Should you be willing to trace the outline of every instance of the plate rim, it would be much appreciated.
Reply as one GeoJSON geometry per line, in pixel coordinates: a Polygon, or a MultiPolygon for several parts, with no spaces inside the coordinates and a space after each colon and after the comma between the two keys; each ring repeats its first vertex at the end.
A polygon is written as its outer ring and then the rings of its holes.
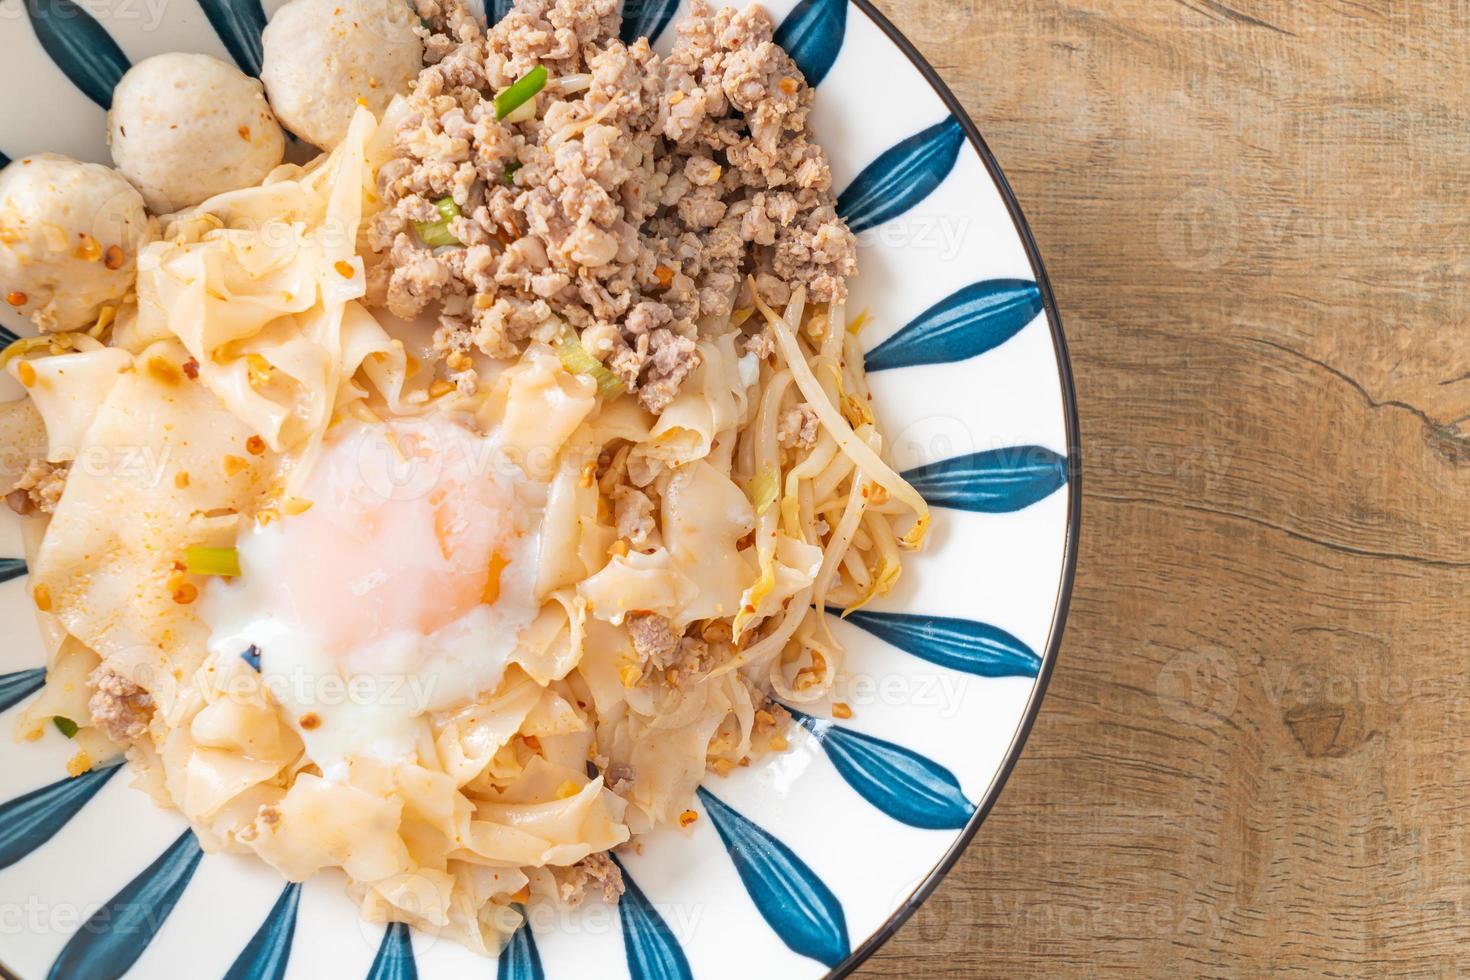
{"type": "Polygon", "coordinates": [[[1069,495],[1063,555],[1063,567],[1046,648],[1028,702],[1002,762],[969,822],[940,860],[899,907],[846,958],[825,975],[825,980],[845,979],[896,934],[954,868],[998,800],[1032,732],[1059,655],[1075,581],[1081,522],[1081,441],[1077,397],[1068,348],[1056,299],[1037,243],[1014,192],[974,120],[938,72],[898,27],[869,0],[848,0],[884,34],[910,62],[958,121],[969,145],[974,148],[1000,196],[1033,271],[1047,320],[1057,367],[1066,431],[1066,490],[1069,495]]]}

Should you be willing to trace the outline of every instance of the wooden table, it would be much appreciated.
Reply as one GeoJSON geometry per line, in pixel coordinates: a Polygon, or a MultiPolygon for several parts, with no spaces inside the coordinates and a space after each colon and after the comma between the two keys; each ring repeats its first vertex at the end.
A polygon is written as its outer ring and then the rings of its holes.
{"type": "Polygon", "coordinates": [[[1448,975],[1470,971],[1470,701],[1470,331],[1463,325],[1470,302],[1470,6],[1441,0],[878,0],[960,95],[1013,183],[1049,267],[1070,342],[1083,424],[1084,513],[1079,574],[1062,653],[1040,719],[1001,799],[956,870],[905,928],[862,969],[863,976],[1222,975],[1448,975]]]}

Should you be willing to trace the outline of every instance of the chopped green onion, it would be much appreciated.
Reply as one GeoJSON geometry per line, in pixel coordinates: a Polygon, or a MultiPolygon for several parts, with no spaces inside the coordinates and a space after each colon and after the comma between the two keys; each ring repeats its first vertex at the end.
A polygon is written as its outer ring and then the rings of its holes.
{"type": "Polygon", "coordinates": [[[517,81],[496,96],[494,101],[497,120],[504,121],[513,113],[532,99],[545,86],[548,79],[548,72],[544,66],[538,65],[517,81]]]}
{"type": "Polygon", "coordinates": [[[775,468],[769,468],[752,480],[748,488],[748,494],[756,510],[757,515],[763,515],[776,500],[779,490],[779,474],[775,468]]]}
{"type": "Polygon", "coordinates": [[[240,576],[240,566],[237,548],[197,547],[186,548],[185,557],[186,568],[191,574],[230,577],[240,576]]]}
{"type": "Polygon", "coordinates": [[[452,197],[445,197],[435,202],[435,207],[441,216],[439,220],[432,222],[413,222],[414,229],[419,238],[431,248],[463,244],[449,231],[449,223],[462,213],[452,197]]]}
{"type": "Polygon", "coordinates": [[[520,161],[512,161],[506,165],[504,173],[504,183],[510,186],[514,186],[514,176],[523,165],[520,161]]]}
{"type": "Polygon", "coordinates": [[[582,346],[574,334],[568,333],[562,340],[558,347],[558,353],[564,367],[570,373],[589,376],[596,381],[599,393],[608,397],[615,397],[625,390],[622,382],[603,364],[590,355],[582,346]]]}
{"type": "Polygon", "coordinates": [[[79,730],[78,724],[69,718],[62,716],[54,716],[52,720],[55,726],[66,738],[71,739],[75,737],[79,730]]]}
{"type": "Polygon", "coordinates": [[[501,121],[508,124],[514,124],[533,120],[536,114],[536,104],[533,98],[506,115],[501,121]]]}

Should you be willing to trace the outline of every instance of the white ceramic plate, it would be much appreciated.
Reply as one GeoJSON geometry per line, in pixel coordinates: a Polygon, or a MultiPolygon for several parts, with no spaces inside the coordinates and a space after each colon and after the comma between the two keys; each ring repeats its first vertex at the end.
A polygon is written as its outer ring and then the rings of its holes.
{"type": "MultiPolygon", "coordinates": [[[[779,38],[819,89],[813,126],[830,156],[842,212],[863,242],[851,308],[871,314],[864,332],[875,402],[898,465],[938,509],[927,552],[911,558],[894,593],[835,627],[850,653],[838,696],[854,708],[850,721],[806,716],[789,752],[704,784],[691,829],[657,833],[623,861],[629,892],[617,908],[588,903],[573,913],[534,914],[494,966],[450,942],[360,923],[339,879],[328,876],[290,887],[254,859],[202,853],[180,817],[156,808],[114,768],[64,779],[70,744],[56,731],[35,744],[0,741],[0,969],[21,978],[194,977],[311,980],[370,977],[498,978],[678,978],[842,976],[885,940],[930,892],[980,826],[1023,746],[1057,653],[1073,573],[1079,512],[1076,411],[1061,326],[1036,247],[1000,170],[958,102],[904,38],[865,0],[773,0],[779,38]]],[[[49,149],[107,163],[104,117],[114,83],[131,62],[166,51],[198,51],[236,60],[249,74],[259,71],[259,31],[276,2],[220,0],[0,0],[0,150],[13,157],[49,149]]],[[[41,684],[43,653],[28,602],[16,520],[6,511],[0,520],[0,638],[0,709],[9,715],[41,684]]],[[[625,35],[653,35],[667,51],[676,0],[627,0],[625,35]]]]}

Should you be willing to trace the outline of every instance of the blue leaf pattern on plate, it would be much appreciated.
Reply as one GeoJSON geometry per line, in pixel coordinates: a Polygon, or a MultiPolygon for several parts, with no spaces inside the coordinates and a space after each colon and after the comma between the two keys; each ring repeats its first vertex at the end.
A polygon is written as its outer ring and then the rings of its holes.
{"type": "Polygon", "coordinates": [[[974,806],[964,795],[957,780],[949,770],[919,754],[886,741],[842,728],[829,721],[813,717],[787,707],[793,717],[816,737],[839,773],[852,788],[881,811],[900,822],[923,829],[962,829],[974,811],[974,806]]]}
{"type": "Polygon", "coordinates": [[[933,462],[904,472],[903,476],[931,505],[973,512],[997,514],[1018,511],[1044,499],[1066,484],[1068,477],[1067,458],[1041,446],[1018,446],[985,451],[933,462]]]}
{"type": "Polygon", "coordinates": [[[986,352],[1007,341],[1033,320],[1042,309],[1039,289],[1034,282],[1012,279],[999,279],[974,283],[964,287],[929,308],[865,356],[867,371],[872,372],[904,367],[962,361],[986,352]]]}
{"type": "Polygon", "coordinates": [[[45,679],[45,670],[41,667],[0,676],[0,711],[5,711],[41,688],[45,679]]]}
{"type": "Polygon", "coordinates": [[[914,207],[943,182],[953,168],[964,140],[964,133],[957,119],[951,117],[906,139],[886,151],[864,169],[839,196],[837,209],[854,233],[860,233],[899,215],[914,207]]]}
{"type": "Polygon", "coordinates": [[[691,970],[682,948],[665,921],[652,906],[619,860],[614,855],[613,859],[622,872],[625,890],[618,907],[623,936],[626,962],[633,980],[692,980],[691,970]]]}
{"type": "Polygon", "coordinates": [[[490,0],[489,7],[489,21],[492,26],[502,20],[510,10],[513,4],[513,0],[490,0]]]}
{"type": "Polygon", "coordinates": [[[125,974],[143,953],[164,923],[185,890],[202,856],[202,852],[192,832],[187,830],[159,858],[93,914],[70,939],[48,973],[50,980],[115,980],[125,974]]]}
{"type": "Polygon", "coordinates": [[[851,952],[843,907],[832,892],[790,848],[701,787],[697,791],[747,891],[765,921],[791,950],[834,968],[851,952]]]}
{"type": "Polygon", "coordinates": [[[656,40],[666,27],[678,5],[678,0],[625,0],[620,37],[625,44],[631,44],[640,37],[647,37],[651,45],[656,40]]]}
{"type": "Polygon", "coordinates": [[[239,654],[241,659],[257,673],[261,672],[261,653],[258,647],[253,644],[239,654]]]}
{"type": "MultiPolygon", "coordinates": [[[[512,936],[509,942],[500,952],[497,965],[497,980],[544,980],[545,974],[541,963],[530,921],[526,920],[512,936]]],[[[524,907],[517,908],[524,916],[524,907]]]]}
{"type": "Polygon", "coordinates": [[[248,75],[259,76],[263,58],[262,34],[267,22],[260,0],[198,0],[199,4],[223,44],[242,71],[248,75]]]}
{"type": "Polygon", "coordinates": [[[46,53],[57,66],[82,92],[103,109],[110,109],[113,89],[130,66],[127,58],[111,35],[81,7],[70,0],[26,0],[26,8],[36,35],[46,53]]]}
{"type": "Polygon", "coordinates": [[[21,559],[9,558],[0,558],[0,582],[6,582],[26,574],[27,568],[25,561],[21,559]]]}
{"type": "Polygon", "coordinates": [[[1041,660],[1028,646],[1007,632],[989,624],[954,618],[920,615],[884,613],[860,610],[847,615],[845,619],[903,651],[940,666],[984,677],[1037,677],[1041,660]]]}
{"type": "Polygon", "coordinates": [[[228,971],[224,980],[282,980],[286,973],[293,941],[302,885],[298,883],[290,883],[285,888],[259,929],[228,971]]]}
{"type": "Polygon", "coordinates": [[[774,41],[794,59],[810,86],[815,87],[824,79],[840,52],[845,36],[848,0],[801,0],[776,30],[774,41]]]}
{"type": "Polygon", "coordinates": [[[0,805],[0,869],[10,866],[43,845],[80,811],[120,768],[115,764],[53,783],[0,805]]]}
{"type": "Polygon", "coordinates": [[[367,980],[417,980],[418,976],[409,927],[402,923],[391,923],[387,928],[368,976],[367,980]]]}
{"type": "Polygon", "coordinates": [[[6,327],[0,326],[0,348],[7,346],[19,339],[17,335],[6,327]]]}

